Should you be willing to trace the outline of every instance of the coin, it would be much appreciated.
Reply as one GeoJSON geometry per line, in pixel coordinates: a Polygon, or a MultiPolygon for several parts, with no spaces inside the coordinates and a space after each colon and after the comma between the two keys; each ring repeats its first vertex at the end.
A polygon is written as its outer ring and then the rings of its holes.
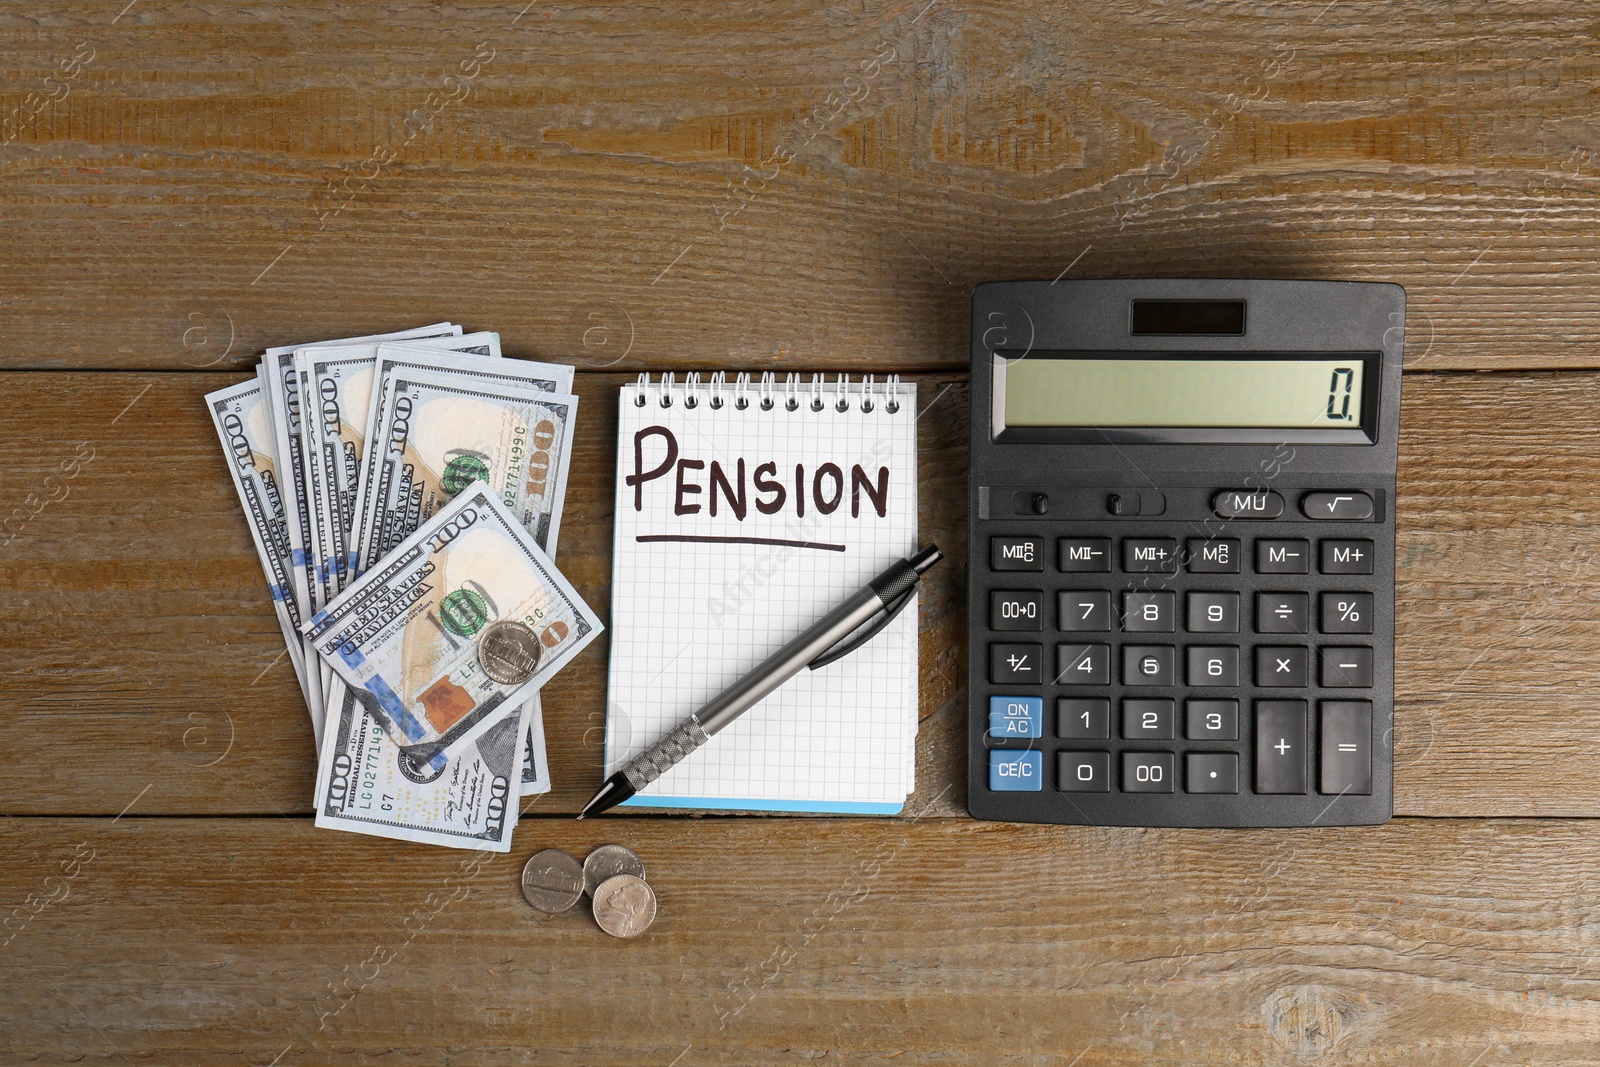
{"type": "Polygon", "coordinates": [[[584,889],[583,869],[572,856],[558,849],[546,849],[533,855],[524,866],[521,881],[522,892],[528,903],[537,910],[552,914],[567,911],[581,899],[584,889]]]}
{"type": "Polygon", "coordinates": [[[631,874],[619,874],[604,881],[594,891],[592,909],[595,920],[606,933],[619,938],[632,938],[648,930],[656,915],[656,897],[651,887],[643,879],[631,874]]]}
{"type": "Polygon", "coordinates": [[[485,629],[478,642],[477,657],[484,671],[495,682],[510,685],[518,685],[532,678],[540,661],[541,647],[531,628],[521,622],[503,621],[492,625],[485,629]]]}
{"type": "Polygon", "coordinates": [[[596,887],[615,875],[626,874],[635,876],[642,880],[646,877],[645,867],[641,859],[631,850],[621,845],[608,844],[597,847],[586,858],[583,865],[585,889],[592,897],[596,887]]]}

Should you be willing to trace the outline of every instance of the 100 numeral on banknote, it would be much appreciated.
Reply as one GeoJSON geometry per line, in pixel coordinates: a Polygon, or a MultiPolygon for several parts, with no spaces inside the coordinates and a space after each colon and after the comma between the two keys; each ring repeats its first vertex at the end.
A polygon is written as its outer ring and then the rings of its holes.
{"type": "Polygon", "coordinates": [[[514,514],[481,481],[473,483],[303,627],[314,648],[357,692],[358,697],[419,766],[440,754],[449,754],[510,714],[604,628],[514,514]]]}

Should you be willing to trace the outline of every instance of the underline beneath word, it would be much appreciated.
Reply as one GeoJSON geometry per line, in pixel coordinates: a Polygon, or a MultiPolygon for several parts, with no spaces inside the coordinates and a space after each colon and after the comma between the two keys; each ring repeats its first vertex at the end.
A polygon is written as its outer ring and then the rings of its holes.
{"type": "Polygon", "coordinates": [[[739,536],[681,535],[636,535],[636,541],[640,543],[665,542],[713,543],[732,544],[752,544],[791,547],[838,552],[846,551],[846,545],[787,539],[739,536]]]}

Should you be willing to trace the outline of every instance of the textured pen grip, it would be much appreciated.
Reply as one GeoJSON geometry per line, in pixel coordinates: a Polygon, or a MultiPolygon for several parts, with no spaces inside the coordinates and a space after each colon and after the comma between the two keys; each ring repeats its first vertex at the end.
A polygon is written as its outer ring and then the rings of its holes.
{"type": "Polygon", "coordinates": [[[697,720],[690,718],[680,723],[656,743],[622,768],[622,773],[636,791],[643,789],[707,741],[709,737],[697,720]]]}
{"type": "Polygon", "coordinates": [[[919,574],[908,560],[900,560],[886,572],[871,580],[869,584],[880,600],[887,607],[919,582],[919,574]]]}

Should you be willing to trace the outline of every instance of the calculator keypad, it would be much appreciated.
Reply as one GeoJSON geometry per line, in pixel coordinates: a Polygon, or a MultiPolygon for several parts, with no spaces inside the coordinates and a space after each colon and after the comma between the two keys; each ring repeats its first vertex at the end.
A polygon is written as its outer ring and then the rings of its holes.
{"type": "Polygon", "coordinates": [[[1058,539],[1058,567],[1064,573],[1108,573],[1112,570],[1111,539],[1102,537],[1064,537],[1058,539]]]}
{"type": "Polygon", "coordinates": [[[1256,594],[1256,632],[1266,634],[1309,634],[1310,598],[1306,592],[1273,593],[1264,592],[1256,594]]]}
{"type": "Polygon", "coordinates": [[[1170,538],[1124,538],[1123,543],[1123,569],[1129,573],[1174,573],[1178,558],[1176,541],[1170,538]]]}
{"type": "Polygon", "coordinates": [[[1123,592],[1122,597],[1122,628],[1128,632],[1170,633],[1175,631],[1176,594],[1171,591],[1152,591],[1148,592],[1123,592]]]}
{"type": "Polygon", "coordinates": [[[1241,543],[1238,539],[1226,538],[1192,538],[1187,541],[1187,569],[1190,573],[1237,574],[1241,571],[1240,555],[1241,543]]]}
{"type": "Polygon", "coordinates": [[[1172,793],[1175,787],[1174,758],[1172,752],[1123,752],[1121,791],[1129,793],[1172,793]]]}
{"type": "Polygon", "coordinates": [[[1064,632],[1107,632],[1111,630],[1111,593],[1105,590],[1071,590],[1058,593],[1058,628],[1064,632]]]}
{"type": "Polygon", "coordinates": [[[1084,792],[1101,793],[1110,791],[1110,753],[1103,751],[1062,751],[1058,758],[1058,788],[1063,792],[1084,792]]]}
{"type": "Polygon", "coordinates": [[[1187,616],[1186,631],[1193,633],[1221,633],[1234,634],[1239,632],[1239,616],[1240,594],[1236,592],[1221,592],[1195,591],[1187,594],[1187,616]]]}
{"type": "Polygon", "coordinates": [[[1257,574],[1309,574],[1310,541],[1299,539],[1260,538],[1255,542],[1255,563],[1257,574]]]}
{"type": "Polygon", "coordinates": [[[1038,644],[1006,643],[995,643],[990,646],[990,682],[998,684],[1020,683],[1024,684],[1039,685],[1043,682],[1041,664],[1042,646],[1038,644]]]}
{"type": "Polygon", "coordinates": [[[1104,740],[1109,738],[1110,700],[1103,698],[1062,698],[1057,701],[1057,736],[1066,739],[1093,739],[1104,740]]]}
{"type": "Polygon", "coordinates": [[[1057,673],[1054,681],[1062,685],[1089,685],[1102,686],[1110,683],[1110,656],[1111,646],[1106,644],[1062,644],[1057,646],[1057,673]]]}
{"type": "Polygon", "coordinates": [[[1125,699],[1123,703],[1122,736],[1128,740],[1173,740],[1175,731],[1175,702],[1170,699],[1125,699]]]}
{"type": "Polygon", "coordinates": [[[1307,732],[1307,702],[1302,700],[1264,700],[1257,702],[1255,710],[1255,792],[1265,794],[1304,794],[1307,789],[1307,780],[1305,751],[1307,732]]]}
{"type": "Polygon", "coordinates": [[[990,629],[997,631],[1038,631],[1044,629],[1043,592],[1039,590],[996,591],[991,594],[990,629]]]}
{"type": "Polygon", "coordinates": [[[1186,723],[1185,738],[1194,741],[1237,741],[1239,737],[1239,701],[1232,699],[1192,699],[1186,701],[1186,723]]]}
{"type": "Polygon", "coordinates": [[[1239,790],[1238,771],[1238,756],[1232,753],[1189,752],[1185,756],[1185,777],[1187,793],[1237,794],[1239,790]]]}
{"type": "Polygon", "coordinates": [[[1264,688],[1303,688],[1308,685],[1309,673],[1309,650],[1304,646],[1274,646],[1257,646],[1255,650],[1255,685],[1264,688]]]}
{"type": "Polygon", "coordinates": [[[1176,794],[1222,798],[1370,796],[1373,792],[1375,640],[1389,641],[1373,576],[1380,571],[1381,546],[1373,537],[1316,537],[1319,527],[1373,513],[1367,493],[1284,493],[1284,499],[1252,499],[1227,491],[1228,536],[1183,536],[1184,529],[1146,523],[1121,538],[1066,534],[992,536],[989,557],[995,575],[1016,574],[1015,587],[996,588],[989,595],[989,683],[1003,692],[990,698],[991,784],[997,790],[1151,795],[1150,803],[1181,803],[1176,794]],[[1041,765],[1011,758],[1022,751],[1043,752],[1041,765]]]}

